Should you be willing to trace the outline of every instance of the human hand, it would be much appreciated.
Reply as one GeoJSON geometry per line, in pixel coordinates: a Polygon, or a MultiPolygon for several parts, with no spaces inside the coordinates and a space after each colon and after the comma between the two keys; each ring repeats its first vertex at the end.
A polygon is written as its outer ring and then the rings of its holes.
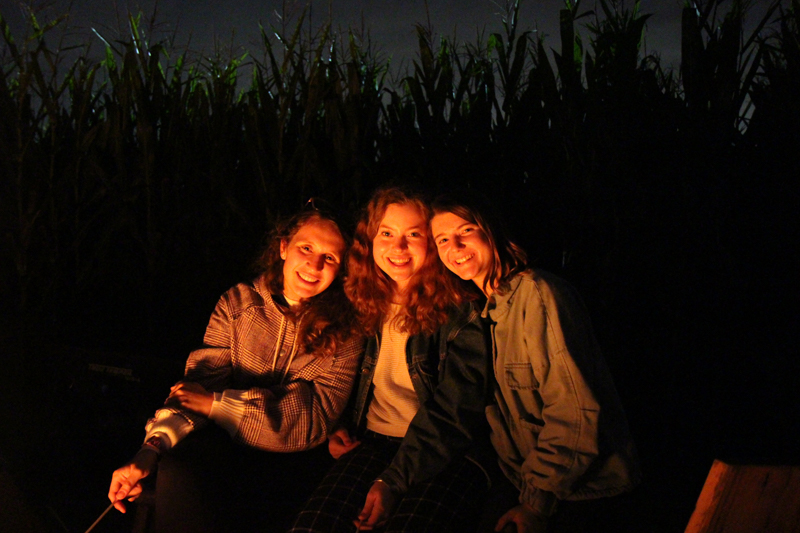
{"type": "Polygon", "coordinates": [[[351,437],[348,430],[344,428],[339,428],[328,436],[328,445],[331,456],[335,459],[339,459],[341,456],[355,448],[360,444],[360,441],[351,437]]]}
{"type": "Polygon", "coordinates": [[[521,504],[507,511],[498,521],[495,527],[496,532],[502,531],[506,533],[507,531],[519,533],[545,533],[547,528],[547,518],[537,513],[529,506],[525,504],[521,504]],[[509,530],[505,528],[512,526],[509,530]]]}
{"type": "Polygon", "coordinates": [[[157,464],[158,454],[153,450],[144,448],[138,452],[131,462],[113,472],[108,494],[108,499],[114,503],[114,507],[122,513],[126,513],[126,508],[123,502],[127,497],[128,501],[133,501],[142,493],[142,487],[140,481],[146,477],[155,469],[157,464]]]}
{"type": "Polygon", "coordinates": [[[203,416],[209,417],[214,398],[214,393],[206,391],[204,387],[199,384],[191,382],[177,382],[170,390],[170,394],[164,404],[170,406],[181,407],[187,410],[203,416]]]}
{"type": "Polygon", "coordinates": [[[367,495],[365,505],[358,517],[354,522],[358,530],[371,530],[376,527],[380,527],[384,525],[392,512],[396,502],[396,497],[385,482],[379,480],[374,482],[367,495]]]}

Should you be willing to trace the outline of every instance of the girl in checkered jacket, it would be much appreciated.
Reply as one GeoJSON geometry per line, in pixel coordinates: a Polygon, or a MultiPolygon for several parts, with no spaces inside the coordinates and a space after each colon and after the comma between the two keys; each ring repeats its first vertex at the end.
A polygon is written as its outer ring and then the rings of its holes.
{"type": "Polygon", "coordinates": [[[312,207],[277,225],[260,262],[264,272],[251,283],[235,285],[221,297],[206,329],[203,347],[190,353],[183,379],[172,387],[163,407],[148,421],[144,443],[133,459],[113,473],[108,496],[118,510],[125,512],[124,500],[136,500],[143,492],[143,483],[156,469],[154,526],[157,531],[210,531],[263,529],[265,523],[276,524],[279,513],[285,513],[327,466],[325,449],[311,450],[325,441],[344,409],[351,392],[363,346],[351,306],[343,294],[341,279],[347,240],[332,215],[312,207]]]}

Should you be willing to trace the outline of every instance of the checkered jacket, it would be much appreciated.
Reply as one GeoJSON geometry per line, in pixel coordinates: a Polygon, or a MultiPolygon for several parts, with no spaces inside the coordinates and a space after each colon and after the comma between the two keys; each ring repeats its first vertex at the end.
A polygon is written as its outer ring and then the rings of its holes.
{"type": "MultiPolygon", "coordinates": [[[[209,418],[227,431],[236,442],[268,451],[291,452],[306,450],[324,442],[346,406],[358,369],[363,346],[363,339],[355,338],[343,344],[333,356],[324,358],[305,353],[297,338],[297,324],[283,315],[270,294],[262,276],[250,284],[240,284],[232,288],[221,297],[210,319],[204,338],[204,347],[192,352],[187,361],[184,380],[198,383],[215,394],[209,418]]],[[[193,430],[209,422],[205,417],[177,408],[162,408],[148,422],[146,439],[157,433],[167,437],[173,446],[193,430]]]]}

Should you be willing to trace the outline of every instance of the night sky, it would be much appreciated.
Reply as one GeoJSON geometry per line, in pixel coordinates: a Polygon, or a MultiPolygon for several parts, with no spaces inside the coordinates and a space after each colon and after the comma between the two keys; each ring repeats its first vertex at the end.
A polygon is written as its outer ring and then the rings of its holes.
{"type": "MultiPolygon", "coordinates": [[[[312,23],[315,27],[327,20],[329,11],[335,28],[360,28],[363,21],[378,49],[391,56],[395,65],[414,58],[416,47],[414,27],[416,23],[426,23],[426,3],[421,0],[357,0],[307,1],[246,0],[211,1],[207,0],[168,0],[135,2],[131,0],[73,0],[70,24],[82,41],[94,39],[89,28],[95,28],[105,36],[113,36],[119,27],[117,13],[123,16],[128,9],[149,15],[157,3],[160,29],[167,33],[178,28],[178,44],[186,44],[191,33],[190,48],[195,51],[213,51],[215,39],[228,45],[233,37],[234,46],[258,51],[258,25],[281,27],[280,14],[285,6],[288,13],[298,13],[306,4],[311,4],[312,23]]],[[[458,42],[476,42],[477,31],[485,30],[486,34],[502,30],[501,19],[503,1],[477,0],[431,0],[427,3],[433,28],[438,35],[457,36],[458,42]]],[[[643,0],[641,11],[654,14],[649,20],[646,32],[647,52],[657,51],[667,66],[678,66],[680,41],[680,16],[684,0],[643,0]]],[[[546,45],[559,49],[558,14],[565,0],[527,0],[521,4],[521,28],[536,29],[546,37],[546,45]]],[[[0,0],[2,11],[17,36],[22,28],[19,5],[29,3],[10,0],[0,0]]],[[[62,0],[46,2],[51,13],[66,13],[69,2],[62,0]]],[[[595,3],[583,0],[581,11],[593,10],[595,3]]],[[[586,42],[588,38],[588,30],[579,28],[586,42]]],[[[630,9],[634,3],[628,0],[624,5],[630,9]]],[[[585,23],[593,20],[588,16],[580,22],[585,23]]],[[[40,6],[46,3],[39,1],[32,4],[40,6]]],[[[97,41],[95,51],[102,49],[97,41]]]]}

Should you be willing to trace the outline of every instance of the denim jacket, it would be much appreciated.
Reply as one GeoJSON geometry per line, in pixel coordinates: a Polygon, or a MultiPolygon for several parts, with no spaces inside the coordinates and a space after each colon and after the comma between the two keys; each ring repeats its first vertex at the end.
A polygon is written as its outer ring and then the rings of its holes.
{"type": "MultiPolygon", "coordinates": [[[[452,313],[447,323],[432,335],[417,334],[410,337],[406,345],[407,362],[411,381],[419,399],[420,407],[413,419],[398,451],[389,467],[379,476],[396,493],[405,493],[411,484],[429,479],[445,469],[453,458],[466,454],[483,468],[488,454],[488,427],[485,414],[485,407],[490,396],[492,379],[487,338],[479,313],[471,304],[464,304],[452,313]]],[[[380,334],[368,340],[362,365],[360,379],[354,404],[352,421],[360,432],[365,428],[367,411],[372,392],[372,382],[380,348],[380,334]]]]}
{"type": "Polygon", "coordinates": [[[639,482],[640,474],[636,450],[628,428],[627,421],[609,371],[596,343],[586,311],[577,293],[569,284],[550,274],[530,271],[514,277],[509,286],[489,297],[483,316],[489,319],[493,344],[496,405],[486,409],[492,429],[491,439],[500,459],[500,465],[506,475],[520,490],[520,500],[543,514],[553,513],[557,500],[580,500],[615,495],[631,488],[639,482]]]}

